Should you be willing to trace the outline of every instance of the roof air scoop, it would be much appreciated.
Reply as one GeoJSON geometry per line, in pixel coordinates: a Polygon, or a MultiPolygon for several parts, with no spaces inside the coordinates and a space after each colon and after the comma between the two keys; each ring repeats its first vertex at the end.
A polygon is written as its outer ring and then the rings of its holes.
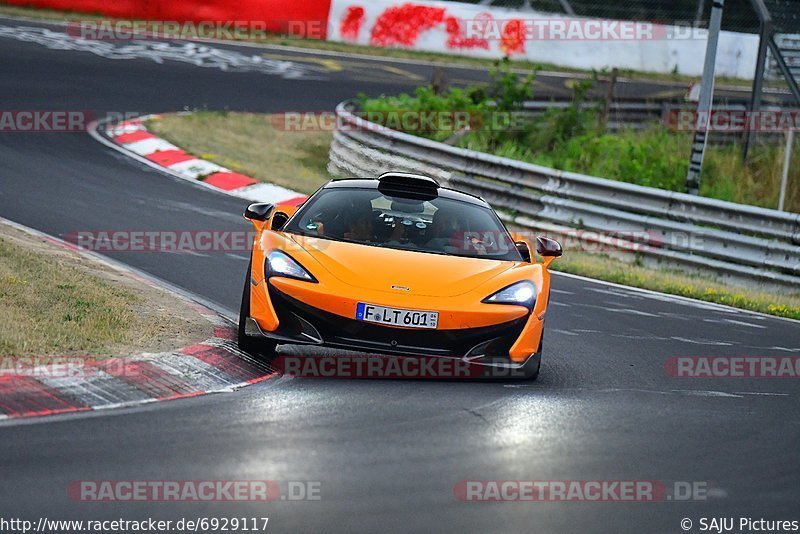
{"type": "Polygon", "coordinates": [[[421,175],[403,173],[391,172],[383,174],[379,178],[379,184],[378,188],[380,192],[388,196],[409,198],[419,200],[431,200],[438,197],[439,183],[432,178],[421,175]]]}

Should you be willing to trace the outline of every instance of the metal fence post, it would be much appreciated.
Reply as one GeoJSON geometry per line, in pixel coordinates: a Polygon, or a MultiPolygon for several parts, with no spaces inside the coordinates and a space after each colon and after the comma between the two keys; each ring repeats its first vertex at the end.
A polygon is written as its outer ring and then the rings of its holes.
{"type": "Polygon", "coordinates": [[[702,84],[696,124],[697,131],[695,132],[686,181],[687,194],[698,195],[699,191],[702,165],[707,142],[709,124],[711,117],[711,110],[713,101],[715,65],[718,42],[724,5],[724,0],[713,0],[702,84]]]}
{"type": "Polygon", "coordinates": [[[787,134],[787,140],[781,182],[778,211],[784,211],[786,192],[788,184],[788,175],[791,162],[792,153],[794,142],[794,130],[789,130],[787,134]]]}

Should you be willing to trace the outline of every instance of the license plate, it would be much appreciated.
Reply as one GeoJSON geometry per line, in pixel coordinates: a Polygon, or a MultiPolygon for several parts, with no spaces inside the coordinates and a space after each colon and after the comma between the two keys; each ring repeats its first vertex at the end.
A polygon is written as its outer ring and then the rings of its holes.
{"type": "Polygon", "coordinates": [[[422,329],[436,329],[438,324],[438,312],[410,310],[385,307],[364,303],[358,303],[356,315],[357,320],[373,323],[388,325],[422,329]]]}

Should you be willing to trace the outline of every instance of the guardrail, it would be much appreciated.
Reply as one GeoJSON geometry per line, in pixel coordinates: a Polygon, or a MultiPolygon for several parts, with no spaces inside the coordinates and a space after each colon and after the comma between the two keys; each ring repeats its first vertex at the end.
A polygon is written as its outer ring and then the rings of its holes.
{"type": "MultiPolygon", "coordinates": [[[[683,110],[696,111],[696,104],[683,103],[667,101],[614,101],[609,106],[607,128],[613,131],[626,128],[635,129],[641,128],[653,123],[664,122],[669,118],[670,114],[683,110]]],[[[532,116],[544,115],[549,109],[564,109],[573,105],[571,101],[565,100],[538,100],[525,102],[523,106],[524,111],[532,116]]],[[[587,102],[583,105],[587,108],[601,109],[603,104],[595,102],[587,102]]],[[[727,109],[744,109],[743,105],[726,106],[727,109]]]]}
{"type": "MultiPolygon", "coordinates": [[[[677,122],[680,112],[696,112],[698,104],[671,100],[652,101],[640,100],[612,101],[608,107],[605,127],[608,131],[615,132],[622,130],[640,130],[658,123],[671,127],[677,122]]],[[[523,103],[523,112],[533,118],[544,115],[549,109],[564,109],[573,105],[571,101],[563,100],[537,100],[523,103]]],[[[716,131],[709,134],[709,142],[717,144],[727,144],[742,140],[742,132],[732,131],[716,131]]],[[[738,112],[743,113],[747,111],[747,101],[727,100],[715,103],[713,108],[715,112],[738,112]]],[[[760,139],[783,143],[784,131],[760,132],[760,139]]],[[[595,101],[588,101],[583,104],[584,109],[602,110],[603,104],[595,101]]],[[[782,111],[781,105],[762,105],[762,111],[782,111]]]]}
{"type": "MultiPolygon", "coordinates": [[[[776,44],[783,54],[785,63],[794,77],[800,84],[800,34],[777,34],[775,37],[776,44]]],[[[777,62],[771,54],[768,61],[768,76],[775,79],[781,79],[781,73],[777,62]]]]}
{"type": "Polygon", "coordinates": [[[632,249],[648,261],[704,271],[735,280],[799,289],[800,283],[800,215],[694,196],[557,170],[451,146],[389,129],[358,117],[351,102],[344,102],[337,107],[338,126],[330,151],[330,170],[335,175],[356,177],[375,176],[389,170],[424,173],[458,189],[484,197],[511,222],[522,227],[538,229],[542,226],[590,230],[606,235],[626,236],[633,232],[650,236],[647,246],[631,243],[632,249]]]}

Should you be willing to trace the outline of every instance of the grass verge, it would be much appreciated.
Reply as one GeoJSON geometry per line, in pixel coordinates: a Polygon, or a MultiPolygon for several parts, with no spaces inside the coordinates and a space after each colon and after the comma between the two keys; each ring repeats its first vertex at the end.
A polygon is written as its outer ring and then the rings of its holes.
{"type": "Polygon", "coordinates": [[[162,118],[149,121],[147,127],[154,133],[166,139],[191,153],[262,181],[276,184],[307,194],[313,192],[328,179],[327,167],[328,153],[332,138],[331,132],[306,132],[284,131],[274,127],[273,116],[248,113],[214,112],[201,111],[188,115],[167,115],[162,118]]]}
{"type": "Polygon", "coordinates": [[[210,324],[180,300],[162,291],[132,280],[103,264],[34,237],[0,223],[0,357],[35,357],[39,361],[46,361],[48,356],[78,356],[95,358],[132,355],[147,351],[157,352],[177,348],[206,339],[213,333],[210,324]]]}
{"type": "MultiPolygon", "coordinates": [[[[331,134],[316,132],[275,132],[270,116],[241,113],[215,113],[201,112],[193,115],[169,115],[151,123],[153,131],[168,138],[173,143],[196,154],[233,168],[245,170],[251,176],[310,192],[330,178],[325,169],[331,134]]],[[[567,250],[565,256],[553,263],[554,270],[645,289],[667,293],[793,319],[800,319],[800,293],[773,294],[765,291],[755,291],[738,286],[679,272],[647,268],[604,256],[567,250]]]]}

